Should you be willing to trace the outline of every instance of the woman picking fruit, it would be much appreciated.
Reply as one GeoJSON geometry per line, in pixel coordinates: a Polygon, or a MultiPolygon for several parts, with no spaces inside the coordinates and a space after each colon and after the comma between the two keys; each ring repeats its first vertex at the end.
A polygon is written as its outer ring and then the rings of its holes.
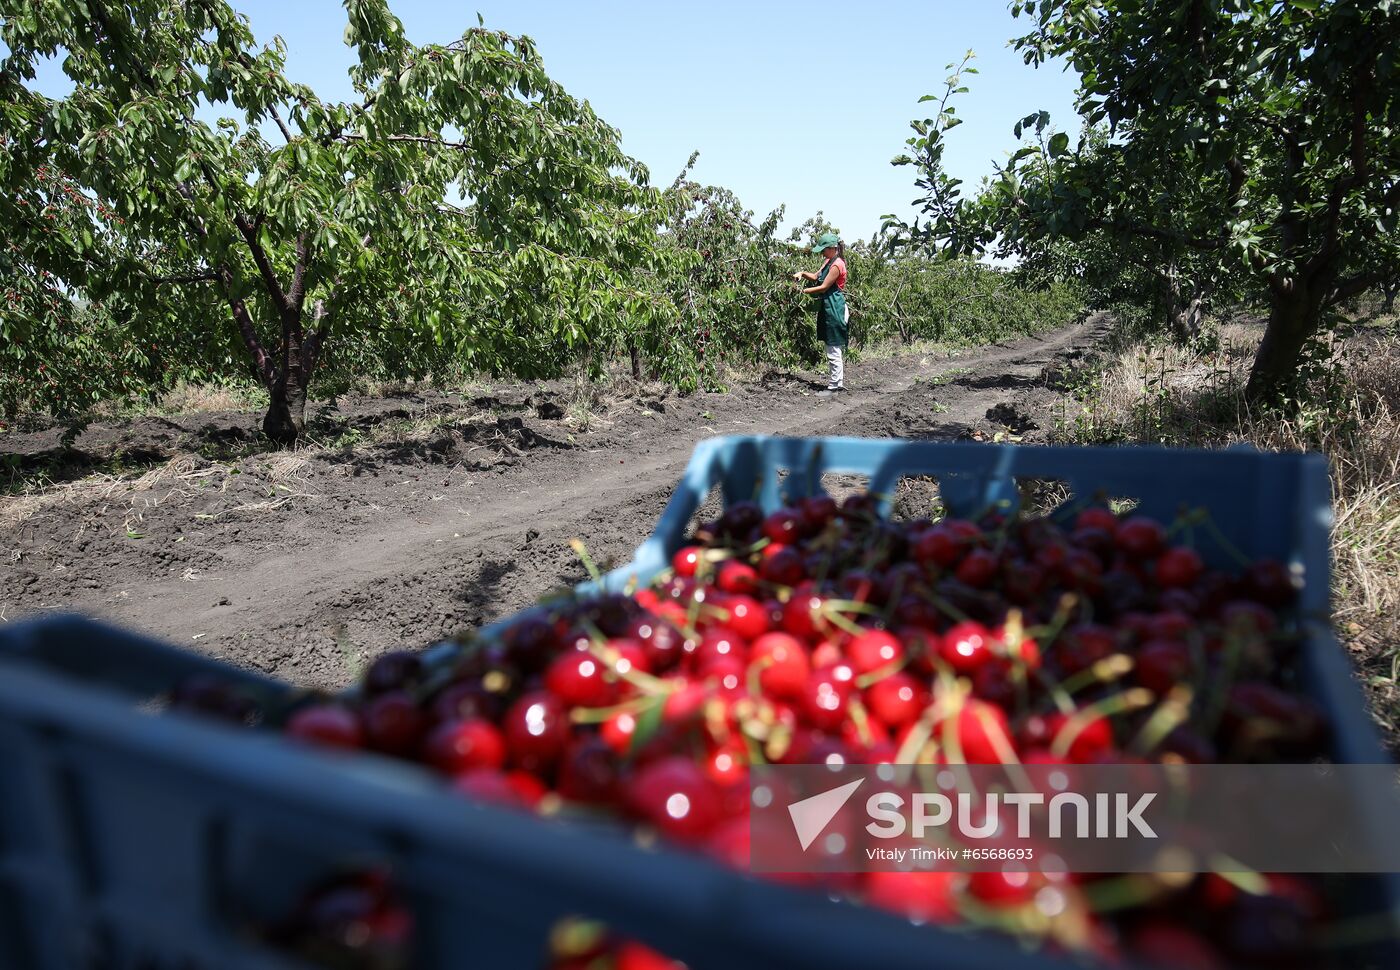
{"type": "Polygon", "coordinates": [[[836,234],[828,232],[818,238],[811,252],[823,254],[825,261],[818,273],[803,271],[794,274],[794,279],[799,282],[806,280],[816,284],[802,289],[803,293],[818,299],[817,335],[825,346],[828,368],[827,394],[844,391],[844,353],[848,343],[847,312],[844,293],[847,277],[847,270],[844,258],[844,246],[836,234]]]}

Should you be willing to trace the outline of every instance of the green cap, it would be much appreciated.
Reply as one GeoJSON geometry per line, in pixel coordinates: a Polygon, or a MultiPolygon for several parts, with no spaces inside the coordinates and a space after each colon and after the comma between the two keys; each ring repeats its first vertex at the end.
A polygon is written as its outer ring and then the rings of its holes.
{"type": "Polygon", "coordinates": [[[822,252],[825,248],[838,246],[840,241],[838,234],[827,232],[818,237],[812,249],[813,254],[822,252]]]}

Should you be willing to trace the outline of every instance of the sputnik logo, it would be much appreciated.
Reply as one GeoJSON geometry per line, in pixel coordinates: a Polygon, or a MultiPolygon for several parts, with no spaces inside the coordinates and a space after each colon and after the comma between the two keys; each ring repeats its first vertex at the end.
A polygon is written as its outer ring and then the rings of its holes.
{"type": "Polygon", "coordinates": [[[866,779],[863,778],[789,804],[788,809],[802,849],[804,853],[866,779]]]}

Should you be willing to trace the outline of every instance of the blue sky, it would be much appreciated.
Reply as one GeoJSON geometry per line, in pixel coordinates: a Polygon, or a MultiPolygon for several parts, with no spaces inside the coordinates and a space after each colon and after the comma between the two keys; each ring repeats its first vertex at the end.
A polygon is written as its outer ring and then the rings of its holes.
{"type": "MultiPolygon", "coordinates": [[[[909,134],[908,121],[932,113],[917,98],[941,91],[946,65],[973,48],[980,74],[965,79],[972,90],[954,103],[964,123],[951,133],[945,162],[970,187],[1013,148],[1012,125],[1031,110],[1048,109],[1058,126],[1073,128],[1071,73],[1026,67],[1006,42],[1028,26],[1012,18],[1003,0],[872,0],[862,3],[712,0],[706,3],[527,0],[391,0],[413,42],[447,42],[484,16],[487,26],[535,38],[550,74],[622,133],[624,149],[647,165],[656,184],[669,184],[694,149],[701,152],[695,178],[728,187],[760,215],[785,202],[790,226],[821,209],[847,239],[870,237],[884,212],[906,213],[916,194],[913,169],[888,165],[909,134]]],[[[288,45],[288,72],[328,98],[348,98],[350,53],[341,40],[345,19],[339,0],[234,0],[263,42],[280,33],[288,45]]]]}

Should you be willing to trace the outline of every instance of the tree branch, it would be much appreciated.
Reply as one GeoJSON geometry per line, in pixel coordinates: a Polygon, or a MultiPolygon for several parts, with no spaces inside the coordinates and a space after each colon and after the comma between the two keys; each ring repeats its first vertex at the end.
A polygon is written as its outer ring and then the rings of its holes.
{"type": "Polygon", "coordinates": [[[1338,281],[1331,294],[1325,301],[1323,306],[1329,307],[1361,293],[1386,281],[1390,272],[1383,269],[1371,272],[1359,274],[1343,280],[1338,281]]]}

